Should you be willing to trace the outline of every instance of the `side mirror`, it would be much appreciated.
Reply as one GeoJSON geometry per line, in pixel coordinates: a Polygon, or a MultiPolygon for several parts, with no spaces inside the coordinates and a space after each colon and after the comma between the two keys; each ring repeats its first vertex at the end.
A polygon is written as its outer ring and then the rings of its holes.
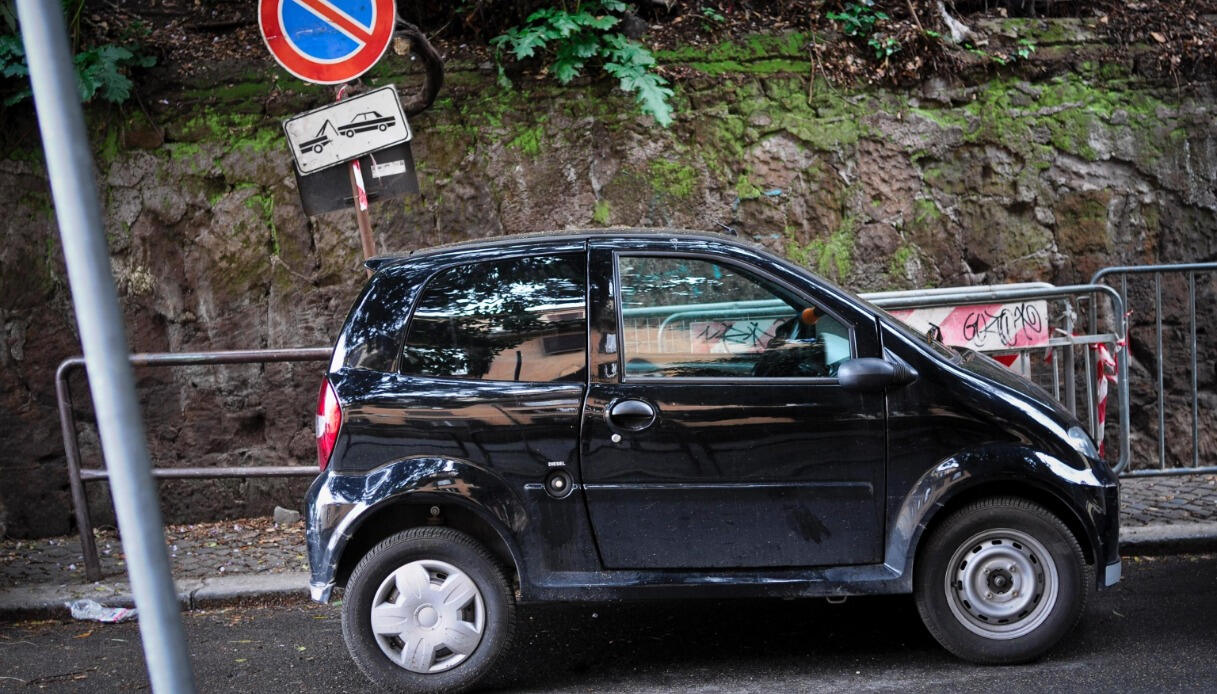
{"type": "Polygon", "coordinates": [[[915,370],[902,362],[885,360],[880,358],[858,358],[843,362],[838,369],[838,381],[844,389],[862,392],[879,392],[891,386],[902,386],[913,382],[918,376],[915,370]]]}

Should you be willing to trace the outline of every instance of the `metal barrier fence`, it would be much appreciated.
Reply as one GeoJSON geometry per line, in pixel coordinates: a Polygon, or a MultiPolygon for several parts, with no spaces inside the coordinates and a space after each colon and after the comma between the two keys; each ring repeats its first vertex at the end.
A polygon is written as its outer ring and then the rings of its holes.
{"type": "MultiPolygon", "coordinates": [[[[97,551],[84,483],[109,479],[109,472],[104,468],[81,468],[79,442],[71,393],[68,380],[72,372],[85,366],[84,357],[73,357],[61,362],[56,373],[56,391],[71,492],[80,537],[86,576],[89,581],[101,580],[100,560],[97,551]]],[[[250,364],[297,362],[316,362],[328,360],[332,352],[331,348],[300,348],[293,349],[182,353],[132,354],[129,359],[132,366],[149,367],[250,364]]],[[[261,477],[316,476],[316,466],[264,466],[260,467],[152,468],[153,477],[163,479],[197,479],[235,477],[261,477]]]]}
{"type": "MultiPolygon", "coordinates": [[[[1156,403],[1158,468],[1138,469],[1123,472],[1127,476],[1150,476],[1207,473],[1217,473],[1217,465],[1201,465],[1200,452],[1199,366],[1199,349],[1197,323],[1197,274],[1201,272],[1217,278],[1217,262],[1202,263],[1111,267],[1100,270],[1092,278],[1092,285],[1118,280],[1118,292],[1123,303],[1130,308],[1129,325],[1130,341],[1136,327],[1145,327],[1147,322],[1138,320],[1141,316],[1129,303],[1129,279],[1152,275],[1153,279],[1154,370],[1155,374],[1154,390],[1156,403]],[[1185,278],[1187,282],[1187,334],[1184,342],[1189,343],[1190,368],[1187,375],[1190,381],[1191,446],[1191,465],[1168,465],[1167,442],[1168,437],[1166,379],[1165,366],[1169,352],[1164,347],[1163,278],[1185,278]]],[[[1126,372],[1121,374],[1121,380],[1127,380],[1126,372]]],[[[1123,358],[1120,364],[1125,364],[1129,359],[1123,358]]],[[[1212,331],[1205,331],[1211,339],[1212,331]]]]}
{"type": "MultiPolygon", "coordinates": [[[[1126,341],[1126,325],[1122,318],[1125,314],[1123,299],[1113,288],[1100,284],[1057,286],[1035,283],[1026,285],[950,288],[921,292],[913,291],[862,295],[884,309],[916,309],[1002,303],[1044,299],[1053,301],[1062,307],[1055,314],[1054,336],[1047,343],[1033,346],[1003,348],[1004,353],[1047,353],[1043,360],[1028,359],[1029,365],[1046,364],[1051,368],[1047,374],[1030,373],[1029,377],[1042,385],[1087,425],[1092,438],[1100,439],[1101,403],[1095,392],[1098,382],[1091,351],[1099,345],[1106,345],[1113,352],[1126,341]],[[1079,390],[1085,399],[1086,409],[1079,413],[1077,398],[1079,390]],[[1110,314],[1103,315],[1100,298],[1108,298],[1110,314]],[[1077,327],[1082,324],[1091,326],[1089,333],[1077,334],[1077,327]],[[1111,326],[1107,332],[1100,332],[1099,326],[1105,324],[1111,326]],[[1082,360],[1077,360],[1078,349],[1086,352],[1082,360]],[[1083,324],[1077,317],[1087,315],[1089,320],[1083,324]],[[1082,371],[1080,384],[1078,378],[1079,367],[1082,371]]],[[[1112,468],[1119,473],[1128,466],[1130,457],[1129,417],[1119,416],[1119,427],[1113,432],[1118,454],[1112,468]]],[[[1125,413],[1130,409],[1126,359],[1119,359],[1117,380],[1114,384],[1116,412],[1125,413]]]]}

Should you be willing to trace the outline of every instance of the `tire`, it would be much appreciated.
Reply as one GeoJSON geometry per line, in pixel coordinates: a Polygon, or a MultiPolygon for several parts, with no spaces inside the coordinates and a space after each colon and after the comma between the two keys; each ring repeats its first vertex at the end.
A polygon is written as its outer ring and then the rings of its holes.
{"type": "Polygon", "coordinates": [[[376,545],[358,564],[347,583],[342,611],[342,633],[349,651],[362,673],[389,692],[459,692],[477,684],[494,669],[497,660],[509,647],[515,624],[515,600],[501,568],[487,550],[466,534],[442,527],[418,527],[398,533],[376,545]],[[373,632],[373,607],[382,615],[381,634],[373,632]]]}
{"type": "Polygon", "coordinates": [[[991,498],[968,505],[947,519],[933,534],[919,551],[914,586],[916,605],[928,630],[943,647],[960,658],[980,664],[1012,664],[1033,661],[1057,644],[1078,623],[1094,585],[1094,568],[1088,565],[1076,538],[1060,519],[1042,507],[1020,498],[991,498]]]}

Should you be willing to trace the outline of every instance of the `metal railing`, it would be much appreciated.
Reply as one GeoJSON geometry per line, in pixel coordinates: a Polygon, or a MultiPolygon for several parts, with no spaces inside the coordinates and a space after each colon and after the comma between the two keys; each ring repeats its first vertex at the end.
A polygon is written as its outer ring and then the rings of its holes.
{"type": "MultiPolygon", "coordinates": [[[[917,309],[1012,302],[1044,299],[1065,302],[1064,310],[1059,312],[1061,324],[1047,343],[1032,346],[1002,348],[1003,352],[1049,352],[1052,370],[1050,387],[1054,396],[1079,417],[1076,396],[1078,390],[1076,350],[1083,349],[1088,353],[1081,362],[1083,370],[1082,387],[1086,400],[1086,409],[1082,416],[1093,438],[1099,439],[1100,403],[1095,396],[1097,379],[1090,350],[1100,344],[1108,345],[1113,352],[1126,341],[1127,327],[1122,318],[1125,314],[1123,299],[1112,287],[1098,284],[1062,286],[1035,284],[1028,285],[946,288],[927,293],[903,292],[863,295],[883,309],[917,309]],[[1103,322],[1098,299],[1104,297],[1110,301],[1110,332],[1100,332],[1098,326],[1103,322]],[[1075,334],[1078,323],[1074,317],[1088,313],[1089,334],[1075,334]]],[[[1116,433],[1118,454],[1112,468],[1119,473],[1128,466],[1130,457],[1129,417],[1121,415],[1116,433]]],[[[1128,363],[1124,358],[1118,360],[1115,390],[1118,413],[1129,412],[1128,363]]]]}
{"type": "MultiPolygon", "coordinates": [[[[1129,278],[1149,275],[1153,275],[1153,301],[1155,396],[1156,402],[1158,467],[1126,471],[1124,476],[1150,476],[1207,473],[1217,473],[1217,466],[1200,464],[1200,425],[1198,368],[1199,350],[1197,324],[1197,291],[1196,278],[1198,273],[1217,274],[1217,262],[1200,263],[1110,267],[1098,271],[1091,280],[1094,285],[1119,279],[1118,293],[1125,304],[1129,305],[1129,278]],[[1167,444],[1168,432],[1166,412],[1167,402],[1165,365],[1168,353],[1164,341],[1163,300],[1163,276],[1181,276],[1187,279],[1188,330],[1186,340],[1189,345],[1190,369],[1191,465],[1168,466],[1167,444]]],[[[1131,310],[1128,321],[1130,338],[1136,328],[1145,325],[1137,312],[1131,310]]],[[[1121,381],[1126,380],[1126,372],[1120,374],[1121,381]]],[[[1121,419],[1131,419],[1130,415],[1124,415],[1121,419]]],[[[1121,360],[1122,365],[1127,362],[1126,358],[1121,360]]]]}
{"type": "MultiPolygon", "coordinates": [[[[84,560],[86,577],[90,581],[101,580],[101,570],[84,483],[109,479],[109,472],[104,468],[81,468],[79,441],[69,379],[72,372],[85,366],[84,357],[73,357],[63,361],[56,371],[56,391],[71,492],[84,560]]],[[[141,367],[253,364],[297,362],[318,362],[328,360],[332,352],[331,348],[298,348],[270,350],[247,350],[216,352],[131,354],[129,359],[132,366],[141,367]]],[[[152,477],[160,479],[201,479],[235,477],[266,477],[315,476],[318,468],[309,466],[216,467],[152,468],[152,477]]]]}

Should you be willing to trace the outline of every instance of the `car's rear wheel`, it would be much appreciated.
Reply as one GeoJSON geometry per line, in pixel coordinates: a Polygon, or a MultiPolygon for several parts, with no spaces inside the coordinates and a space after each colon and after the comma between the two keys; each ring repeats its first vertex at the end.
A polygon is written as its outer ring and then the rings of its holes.
{"type": "Polygon", "coordinates": [[[1088,565],[1076,538],[1058,518],[1042,507],[1019,498],[992,498],[972,504],[952,515],[936,530],[919,553],[915,581],[916,603],[929,632],[949,651],[969,661],[992,664],[1017,663],[1036,659],[1058,643],[1075,625],[1083,612],[1093,584],[1093,568],[1088,565]]]}
{"type": "Polygon", "coordinates": [[[342,613],[343,635],[351,655],[365,675],[389,691],[418,692],[462,691],[486,677],[509,644],[514,627],[514,598],[501,569],[489,552],[469,536],[445,527],[422,527],[401,532],[379,543],[359,563],[347,584],[342,613]]]}

